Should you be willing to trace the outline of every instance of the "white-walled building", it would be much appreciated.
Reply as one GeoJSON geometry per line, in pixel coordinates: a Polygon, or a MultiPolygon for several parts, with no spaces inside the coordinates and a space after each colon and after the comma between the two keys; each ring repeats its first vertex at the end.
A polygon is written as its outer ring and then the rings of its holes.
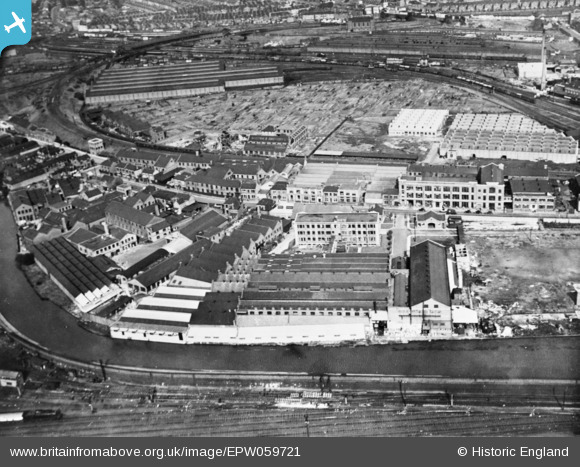
{"type": "Polygon", "coordinates": [[[389,125],[389,136],[436,136],[441,134],[441,131],[449,115],[449,111],[440,109],[401,109],[397,116],[389,125]]]}
{"type": "Polygon", "coordinates": [[[536,161],[541,160],[548,160],[558,163],[576,163],[578,158],[578,142],[574,139],[547,127],[528,117],[518,114],[458,114],[440,146],[439,152],[442,157],[459,158],[482,158],[528,160],[536,161]]]}
{"type": "Polygon", "coordinates": [[[355,212],[349,213],[337,212],[335,213],[298,213],[295,220],[296,246],[301,247],[314,247],[327,245],[336,242],[348,245],[365,246],[375,246],[380,245],[380,231],[381,221],[378,212],[355,212]]]}
{"type": "Polygon", "coordinates": [[[100,138],[93,138],[88,141],[89,149],[90,154],[97,155],[104,151],[104,143],[102,139],[100,138]]]}

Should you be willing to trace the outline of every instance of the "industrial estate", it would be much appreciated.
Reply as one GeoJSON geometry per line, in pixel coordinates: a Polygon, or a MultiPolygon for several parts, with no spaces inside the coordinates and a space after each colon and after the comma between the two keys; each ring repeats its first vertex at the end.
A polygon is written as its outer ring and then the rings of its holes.
{"type": "Polygon", "coordinates": [[[577,335],[580,325],[580,164],[580,4],[571,1],[489,2],[250,2],[226,2],[218,8],[206,2],[120,0],[47,2],[34,2],[35,32],[44,42],[5,50],[2,56],[2,103],[0,111],[0,173],[4,197],[17,229],[19,267],[35,293],[71,314],[85,331],[113,340],[215,346],[385,346],[413,342],[489,340],[495,338],[577,335]]]}

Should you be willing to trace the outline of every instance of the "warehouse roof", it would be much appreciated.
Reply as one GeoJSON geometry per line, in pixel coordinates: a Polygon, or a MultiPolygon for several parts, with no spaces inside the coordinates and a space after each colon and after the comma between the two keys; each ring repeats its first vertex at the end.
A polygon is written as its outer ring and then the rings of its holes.
{"type": "Polygon", "coordinates": [[[553,188],[551,184],[548,180],[540,179],[533,179],[515,178],[510,179],[510,183],[512,194],[520,193],[525,194],[553,194],[553,188]]]}
{"type": "Polygon", "coordinates": [[[430,240],[428,240],[411,247],[410,252],[410,305],[413,306],[432,299],[444,305],[450,306],[451,302],[447,261],[447,256],[445,247],[430,240]]]}
{"type": "Polygon", "coordinates": [[[164,222],[161,218],[143,211],[135,209],[129,206],[113,200],[105,209],[105,213],[122,218],[141,226],[153,227],[164,222]]]}
{"type": "Polygon", "coordinates": [[[210,228],[220,227],[227,223],[228,219],[213,209],[208,209],[195,217],[179,231],[180,233],[191,240],[197,239],[197,235],[202,234],[210,228]]]}
{"type": "Polygon", "coordinates": [[[379,222],[378,213],[374,212],[351,212],[347,213],[343,212],[336,212],[334,213],[298,213],[296,217],[296,222],[331,222],[335,221],[352,222],[379,222]]]}
{"type": "Polygon", "coordinates": [[[198,309],[192,313],[189,324],[192,325],[233,325],[235,320],[235,311],[238,305],[240,295],[236,293],[220,292],[211,292],[205,295],[204,301],[199,304],[198,309]]]}
{"type": "Polygon", "coordinates": [[[99,289],[110,286],[111,282],[107,275],[94,263],[90,259],[85,257],[71,244],[63,238],[56,238],[56,239],[32,246],[31,248],[36,258],[61,285],[74,297],[99,289]]]}

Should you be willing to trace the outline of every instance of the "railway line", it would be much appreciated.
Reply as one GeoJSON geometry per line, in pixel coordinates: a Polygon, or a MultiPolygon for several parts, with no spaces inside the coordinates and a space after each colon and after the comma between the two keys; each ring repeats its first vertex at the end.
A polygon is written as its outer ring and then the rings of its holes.
{"type": "Polygon", "coordinates": [[[546,411],[523,412],[470,410],[466,407],[457,408],[431,407],[424,408],[380,407],[351,406],[340,409],[295,409],[287,410],[267,408],[240,409],[236,407],[220,409],[147,410],[131,409],[106,413],[67,415],[61,420],[39,421],[24,423],[7,423],[0,426],[0,435],[41,436],[56,432],[63,436],[153,436],[162,434],[176,436],[348,436],[378,436],[475,435],[479,434],[514,435],[554,432],[571,434],[577,433],[579,426],[578,415],[571,412],[562,413],[546,411]]]}

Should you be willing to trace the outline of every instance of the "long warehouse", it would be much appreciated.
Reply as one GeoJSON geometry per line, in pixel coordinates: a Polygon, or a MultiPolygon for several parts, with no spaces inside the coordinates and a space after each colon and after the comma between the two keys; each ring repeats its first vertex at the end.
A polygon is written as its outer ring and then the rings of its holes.
{"type": "Polygon", "coordinates": [[[113,102],[174,97],[181,97],[223,92],[227,90],[280,85],[284,85],[284,76],[275,66],[248,68],[237,68],[225,70],[220,62],[210,62],[188,63],[176,65],[165,65],[149,67],[117,68],[106,70],[97,78],[96,82],[86,94],[86,104],[100,104],[113,102]]]}

